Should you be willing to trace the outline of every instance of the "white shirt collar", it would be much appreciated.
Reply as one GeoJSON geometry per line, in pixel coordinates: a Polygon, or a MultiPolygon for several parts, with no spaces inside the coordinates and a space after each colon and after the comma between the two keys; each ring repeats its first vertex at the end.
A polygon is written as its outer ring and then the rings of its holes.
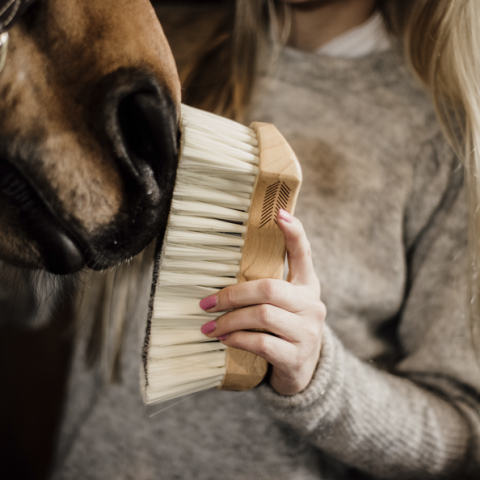
{"type": "Polygon", "coordinates": [[[359,26],[351,29],[328,42],[317,49],[316,53],[333,57],[356,58],[387,50],[391,47],[391,43],[384,26],[383,18],[379,12],[375,12],[366,22],[359,26]]]}

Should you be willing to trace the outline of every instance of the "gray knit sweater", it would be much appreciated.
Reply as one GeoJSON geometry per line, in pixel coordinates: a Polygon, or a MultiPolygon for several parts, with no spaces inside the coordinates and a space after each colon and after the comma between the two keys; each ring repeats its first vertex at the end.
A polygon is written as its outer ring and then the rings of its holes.
{"type": "Polygon", "coordinates": [[[286,48],[276,63],[261,73],[248,117],[276,124],[295,150],[303,168],[304,180],[297,211],[311,243],[315,268],[322,285],[322,298],[328,310],[320,362],[308,389],[292,397],[280,396],[266,384],[248,393],[210,391],[149,409],[143,406],[139,390],[142,335],[146,319],[150,287],[151,265],[147,265],[142,276],[144,294],[137,297],[127,327],[121,384],[107,384],[99,371],[85,370],[81,342],[74,356],[67,402],[53,478],[57,480],[262,479],[281,480],[381,478],[385,479],[480,478],[480,376],[471,347],[466,309],[466,216],[462,169],[442,135],[429,99],[411,77],[400,59],[391,51],[351,60],[324,58],[286,48]]]}

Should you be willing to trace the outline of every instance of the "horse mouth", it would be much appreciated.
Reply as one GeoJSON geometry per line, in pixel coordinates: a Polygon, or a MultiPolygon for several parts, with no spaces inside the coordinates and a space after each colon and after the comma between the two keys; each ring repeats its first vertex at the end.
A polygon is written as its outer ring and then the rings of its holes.
{"type": "Polygon", "coordinates": [[[165,230],[169,212],[176,170],[176,136],[170,142],[170,155],[166,155],[168,167],[158,182],[154,171],[149,172],[149,168],[143,168],[144,176],[138,176],[140,185],[132,185],[131,176],[123,179],[131,184],[124,193],[125,197],[120,211],[113,215],[110,222],[89,232],[80,222],[68,221],[54,209],[35,180],[35,176],[24,172],[17,166],[17,162],[8,155],[2,154],[0,144],[0,191],[1,207],[17,230],[24,233],[39,253],[39,262],[32,268],[44,268],[52,273],[62,275],[75,273],[86,266],[94,270],[103,270],[120,264],[138,254],[165,230]]]}
{"type": "Polygon", "coordinates": [[[81,269],[85,263],[85,256],[84,251],[79,242],[69,230],[64,226],[48,203],[19,170],[8,161],[0,157],[0,194],[7,202],[8,208],[12,210],[15,217],[19,223],[20,228],[28,233],[38,246],[46,269],[55,274],[66,274],[73,273],[81,269]]]}

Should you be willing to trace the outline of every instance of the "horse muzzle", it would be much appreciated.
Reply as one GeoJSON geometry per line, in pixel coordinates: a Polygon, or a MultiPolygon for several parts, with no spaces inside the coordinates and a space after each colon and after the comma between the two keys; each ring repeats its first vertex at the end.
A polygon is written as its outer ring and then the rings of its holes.
{"type": "MultiPolygon", "coordinates": [[[[0,138],[0,195],[13,210],[22,230],[26,231],[39,250],[44,268],[53,273],[60,274],[74,273],[86,265],[95,270],[102,270],[119,264],[135,256],[164,231],[168,217],[178,161],[178,120],[176,106],[168,92],[160,86],[154,76],[137,70],[122,69],[105,77],[94,89],[88,110],[90,130],[109,158],[109,164],[120,181],[118,186],[121,205],[117,210],[112,212],[107,222],[96,225],[88,222],[88,214],[77,207],[75,216],[57,199],[56,192],[49,190],[48,178],[39,179],[35,169],[24,168],[25,165],[41,164],[41,158],[36,162],[33,156],[42,154],[34,148],[29,148],[29,162],[19,161],[4,154],[0,138]]],[[[64,192],[63,196],[73,198],[77,192],[64,192]]],[[[91,212],[96,210],[94,204],[89,207],[91,212]]],[[[85,190],[88,197],[88,185],[85,190]]]]}
{"type": "Polygon", "coordinates": [[[114,220],[90,238],[88,247],[95,260],[87,263],[90,268],[100,269],[118,263],[138,253],[158,235],[162,233],[166,227],[177,170],[179,137],[177,108],[169,93],[158,82],[154,76],[142,70],[122,68],[104,78],[93,96],[94,104],[92,110],[96,119],[97,131],[103,132],[111,148],[124,185],[124,200],[123,207],[114,220]]]}

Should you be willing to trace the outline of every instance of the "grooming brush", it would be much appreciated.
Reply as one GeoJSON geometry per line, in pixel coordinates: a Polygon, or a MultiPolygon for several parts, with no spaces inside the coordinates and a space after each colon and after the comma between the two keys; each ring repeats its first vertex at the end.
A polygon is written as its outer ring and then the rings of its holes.
{"type": "Polygon", "coordinates": [[[266,374],[268,365],[264,359],[249,352],[229,347],[202,334],[199,329],[205,323],[219,317],[222,313],[207,313],[199,307],[200,299],[218,292],[221,288],[245,281],[266,278],[282,279],[286,247],[284,238],[276,222],[279,208],[293,213],[302,178],[300,167],[290,146],[274,126],[266,123],[253,123],[247,127],[219,116],[182,105],[180,127],[182,135],[179,165],[168,224],[156,270],[156,279],[144,346],[142,384],[145,403],[152,404],[215,387],[225,390],[244,391],[258,385],[266,374]]]}

